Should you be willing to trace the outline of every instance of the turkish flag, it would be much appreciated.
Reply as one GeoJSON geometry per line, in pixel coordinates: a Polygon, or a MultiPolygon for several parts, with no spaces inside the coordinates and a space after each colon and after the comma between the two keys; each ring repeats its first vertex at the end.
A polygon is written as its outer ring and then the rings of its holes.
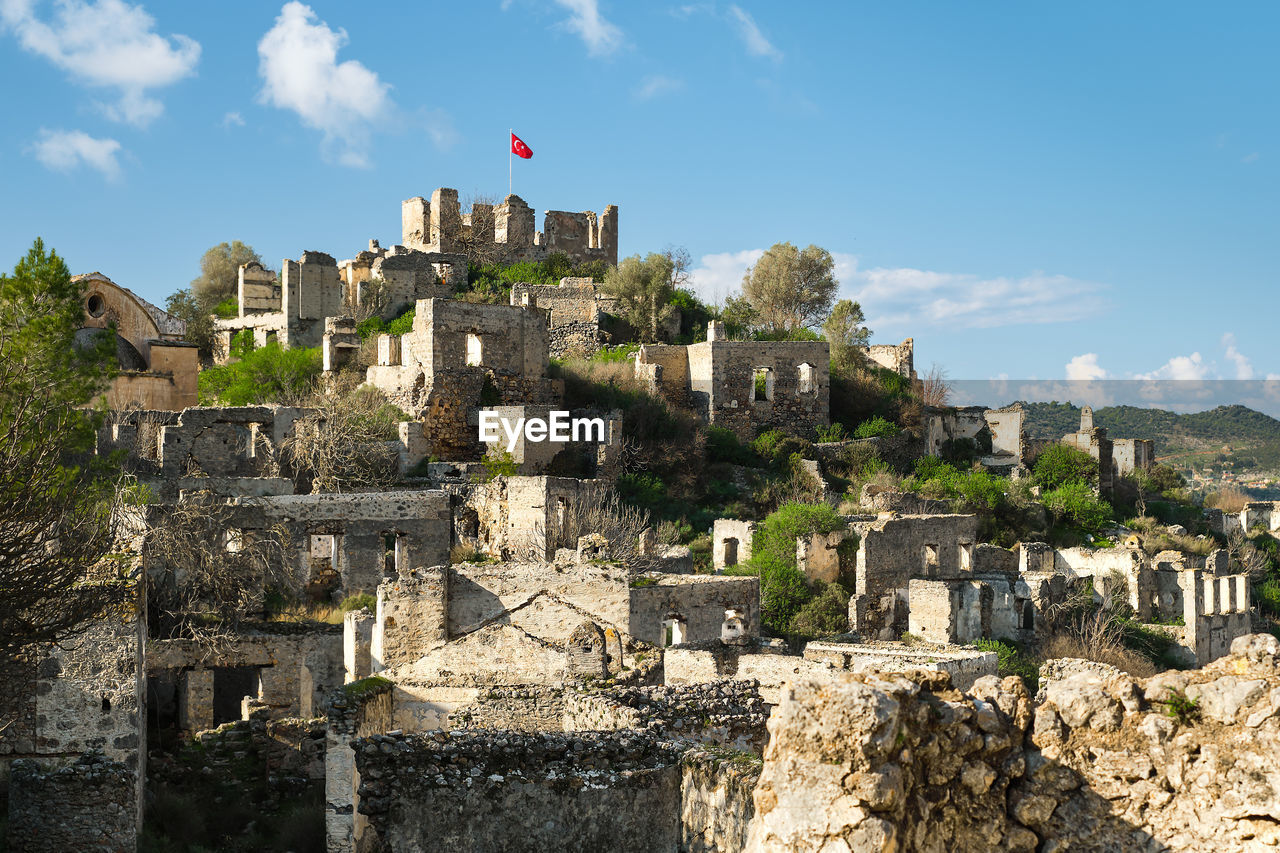
{"type": "Polygon", "coordinates": [[[532,150],[518,137],[513,133],[511,133],[511,151],[517,156],[523,159],[530,159],[533,155],[532,150]]]}

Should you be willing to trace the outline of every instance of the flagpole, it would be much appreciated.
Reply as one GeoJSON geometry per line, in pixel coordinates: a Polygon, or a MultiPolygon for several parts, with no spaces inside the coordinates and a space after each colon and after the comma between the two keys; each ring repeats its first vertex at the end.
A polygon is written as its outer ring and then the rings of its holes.
{"type": "MultiPolygon", "coordinates": [[[[512,154],[513,146],[509,135],[508,144],[509,166],[509,191],[508,195],[512,195],[512,154]]],[[[509,134],[513,136],[514,133],[513,128],[509,130],[509,134]]]]}

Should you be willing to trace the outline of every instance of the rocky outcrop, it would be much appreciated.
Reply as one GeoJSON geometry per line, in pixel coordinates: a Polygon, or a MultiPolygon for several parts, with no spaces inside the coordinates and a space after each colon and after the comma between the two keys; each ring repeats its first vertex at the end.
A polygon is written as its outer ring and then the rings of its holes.
{"type": "Polygon", "coordinates": [[[1162,673],[1142,682],[1103,667],[1064,666],[1046,682],[1042,703],[1034,707],[1020,679],[983,677],[965,695],[951,688],[944,675],[916,673],[901,677],[848,674],[798,679],[786,690],[768,725],[771,735],[761,779],[754,795],[756,810],[748,851],[1016,850],[1073,851],[1181,850],[1226,853],[1280,846],[1280,643],[1269,634],[1237,638],[1229,655],[1198,671],[1162,673]]]}

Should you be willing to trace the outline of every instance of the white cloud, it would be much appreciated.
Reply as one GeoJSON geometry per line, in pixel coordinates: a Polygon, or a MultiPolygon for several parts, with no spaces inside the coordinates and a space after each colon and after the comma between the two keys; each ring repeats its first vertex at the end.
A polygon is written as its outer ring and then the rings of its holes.
{"type": "Polygon", "coordinates": [[[1188,356],[1176,356],[1172,358],[1164,365],[1154,371],[1144,374],[1136,374],[1134,378],[1144,380],[1200,380],[1208,377],[1210,366],[1204,362],[1199,352],[1194,352],[1188,356]]]}
{"type": "Polygon", "coordinates": [[[325,152],[344,165],[362,167],[368,166],[369,127],[387,118],[393,109],[388,93],[389,85],[381,81],[377,74],[353,59],[337,63],[337,51],[349,41],[344,29],[332,30],[307,6],[295,0],[284,5],[273,26],[259,41],[260,75],[265,83],[259,97],[262,102],[297,113],[304,124],[323,132],[325,152]]]}
{"type": "Polygon", "coordinates": [[[1247,164],[1255,162],[1260,158],[1260,152],[1254,151],[1241,158],[1241,162],[1247,164]]]}
{"type": "Polygon", "coordinates": [[[121,149],[120,142],[107,138],[100,139],[92,137],[81,131],[56,131],[41,129],[39,138],[30,148],[37,160],[51,170],[69,172],[83,165],[96,170],[110,181],[119,178],[120,170],[117,155],[121,149]]]}
{"type": "Polygon", "coordinates": [[[1098,355],[1094,353],[1086,353],[1073,357],[1065,366],[1066,379],[1070,381],[1091,381],[1106,378],[1106,371],[1098,362],[1098,355]]]}
{"type": "MultiPolygon", "coordinates": [[[[992,328],[1011,325],[1068,322],[1101,314],[1104,307],[1101,284],[1039,272],[1016,278],[1005,277],[983,278],[973,274],[935,272],[908,268],[886,268],[860,269],[855,254],[833,253],[835,276],[840,283],[839,297],[859,301],[873,331],[889,327],[910,332],[923,326],[946,328],[992,328]]],[[[764,248],[704,255],[690,275],[691,285],[702,299],[717,302],[739,288],[746,270],[764,254],[764,248]]]]}
{"type": "Polygon", "coordinates": [[[756,262],[764,253],[764,249],[753,249],[736,252],[718,253],[703,255],[699,262],[699,266],[691,270],[688,285],[702,299],[710,303],[718,303],[739,289],[746,270],[756,262]]]}
{"type": "Polygon", "coordinates": [[[598,0],[555,0],[556,4],[570,11],[570,17],[563,23],[567,28],[581,37],[588,49],[588,55],[595,57],[600,57],[610,55],[624,44],[623,32],[616,26],[604,18],[600,11],[598,0]]]}
{"type": "Polygon", "coordinates": [[[193,74],[201,54],[201,45],[185,35],[163,36],[153,31],[155,20],[140,6],[134,6],[119,0],[57,0],[52,16],[46,20],[37,16],[37,0],[0,0],[0,24],[15,34],[24,49],[45,58],[87,86],[118,90],[118,102],[102,105],[104,112],[113,120],[144,126],[163,113],[163,104],[148,94],[149,90],[165,87],[193,74]]]}
{"type": "Polygon", "coordinates": [[[651,75],[644,78],[634,92],[635,97],[640,100],[649,100],[663,94],[670,93],[681,90],[685,84],[682,80],[661,75],[651,75]]]}
{"type": "Polygon", "coordinates": [[[771,58],[777,60],[782,59],[782,54],[764,35],[750,14],[737,5],[729,5],[728,10],[729,16],[746,48],[751,55],[771,58]]]}
{"type": "Polygon", "coordinates": [[[460,140],[460,136],[455,127],[451,115],[443,109],[423,109],[421,113],[427,132],[435,146],[440,150],[447,150],[452,147],[460,140]]]}
{"type": "Polygon", "coordinates": [[[229,128],[233,126],[245,126],[245,120],[239,112],[232,111],[225,114],[221,123],[224,128],[229,128]]]}
{"type": "Polygon", "coordinates": [[[1067,322],[1101,314],[1104,302],[1101,293],[1105,288],[1100,284],[1037,271],[1021,277],[982,277],[974,274],[937,272],[910,268],[884,268],[860,269],[855,255],[833,253],[842,296],[860,301],[872,328],[933,326],[971,328],[992,328],[1011,325],[1067,322]]]}
{"type": "Polygon", "coordinates": [[[1254,378],[1254,371],[1250,359],[1243,355],[1237,348],[1234,333],[1225,333],[1220,341],[1225,349],[1225,356],[1236,364],[1236,379],[1247,380],[1254,378]]]}

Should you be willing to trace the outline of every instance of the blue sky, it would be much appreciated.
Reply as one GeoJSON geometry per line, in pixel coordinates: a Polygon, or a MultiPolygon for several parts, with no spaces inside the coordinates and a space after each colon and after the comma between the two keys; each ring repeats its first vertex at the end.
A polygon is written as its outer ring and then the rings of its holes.
{"type": "Polygon", "coordinates": [[[0,263],[9,266],[39,234],[79,271],[99,270],[157,303],[196,276],[202,250],[225,239],[249,242],[272,267],[311,248],[350,258],[371,238],[399,242],[399,201],[443,185],[487,196],[505,195],[507,129],[512,126],[536,154],[515,166],[515,191],[538,210],[620,208],[621,252],[629,255],[681,244],[693,254],[699,291],[718,299],[736,286],[746,265],[773,242],[817,243],[836,255],[843,294],[862,301],[877,343],[915,337],[918,367],[939,363],[953,378],[1263,378],[1280,374],[1272,297],[1277,285],[1279,9],[1275,4],[1107,3],[679,3],[572,0],[382,3],[130,3],[123,0],[0,0],[0,98],[0,263]]]}

